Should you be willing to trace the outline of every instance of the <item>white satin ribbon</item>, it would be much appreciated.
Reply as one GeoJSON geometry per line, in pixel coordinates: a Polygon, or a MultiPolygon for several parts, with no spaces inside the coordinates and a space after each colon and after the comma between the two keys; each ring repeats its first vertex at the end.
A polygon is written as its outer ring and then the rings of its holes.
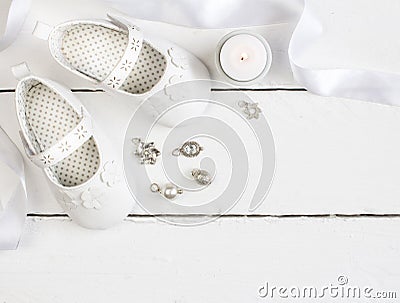
{"type": "Polygon", "coordinates": [[[278,23],[295,23],[299,20],[295,30],[292,35],[288,52],[290,63],[295,80],[309,91],[318,95],[357,99],[390,105],[400,105],[400,75],[396,74],[370,70],[335,68],[329,67],[321,69],[311,68],[300,64],[300,59],[307,49],[323,32],[323,28],[309,7],[311,0],[257,0],[253,1],[243,0],[225,0],[219,1],[209,0],[197,1],[175,0],[148,0],[144,3],[140,0],[108,0],[114,7],[136,18],[177,24],[191,27],[212,28],[224,28],[263,25],[278,23]]]}
{"type": "Polygon", "coordinates": [[[368,70],[327,68],[325,69],[315,69],[299,64],[299,59],[306,50],[308,45],[312,44],[323,32],[323,27],[317,20],[308,7],[310,2],[306,0],[304,10],[291,39],[288,52],[293,74],[296,81],[306,88],[308,91],[319,95],[346,98],[357,99],[377,103],[400,106],[400,75],[398,74],[368,70]]]}
{"type": "MultiPolygon", "coordinates": [[[[23,160],[19,151],[0,126],[0,162],[7,167],[6,173],[15,173],[17,181],[10,196],[8,197],[8,201],[0,201],[1,205],[0,214],[0,250],[9,250],[17,248],[22,234],[26,217],[26,211],[27,197],[25,183],[23,160]]],[[[29,11],[31,0],[10,0],[2,2],[0,6],[1,10],[0,17],[5,19],[1,20],[5,28],[0,34],[0,52],[8,47],[17,37],[24,23],[26,17],[29,11]]]]}
{"type": "Polygon", "coordinates": [[[27,197],[25,183],[23,159],[17,147],[13,143],[0,126],[0,162],[8,167],[16,176],[17,183],[12,194],[10,196],[8,201],[2,201],[2,205],[4,205],[4,209],[0,213],[0,250],[16,249],[18,245],[24,226],[26,215],[26,211],[27,197]]]}
{"type": "Polygon", "coordinates": [[[0,38],[0,51],[5,49],[15,40],[23,25],[26,17],[29,11],[31,0],[0,0],[4,1],[0,6],[2,11],[0,14],[0,18],[6,18],[6,21],[4,33],[0,38]]]}
{"type": "MultiPolygon", "coordinates": [[[[322,26],[309,8],[310,0],[223,0],[219,1],[211,0],[196,1],[178,0],[104,0],[125,13],[137,18],[176,24],[192,27],[209,28],[226,28],[295,22],[299,20],[290,42],[288,53],[293,74],[296,80],[309,91],[319,95],[358,99],[373,102],[391,105],[400,105],[400,75],[396,74],[369,70],[337,68],[324,68],[320,69],[312,68],[300,63],[300,59],[306,51],[308,45],[312,44],[323,31],[322,26]]],[[[17,149],[11,142],[6,134],[0,128],[0,160],[8,165],[18,177],[20,181],[0,217],[0,249],[9,249],[16,248],[24,225],[26,209],[26,195],[23,164],[22,159],[17,149]]],[[[30,6],[30,0],[8,0],[12,2],[8,11],[5,33],[0,40],[0,51],[4,49],[14,41],[22,27],[30,6]]]]}
{"type": "Polygon", "coordinates": [[[201,1],[191,0],[103,0],[108,4],[126,14],[139,19],[162,22],[179,25],[198,28],[229,28],[283,23],[296,21],[303,8],[303,0],[203,0],[201,1]]]}

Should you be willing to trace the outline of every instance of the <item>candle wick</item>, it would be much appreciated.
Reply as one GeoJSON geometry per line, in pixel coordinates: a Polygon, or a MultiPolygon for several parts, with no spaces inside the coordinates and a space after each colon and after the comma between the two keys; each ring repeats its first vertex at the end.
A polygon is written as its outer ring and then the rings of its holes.
{"type": "Polygon", "coordinates": [[[247,53],[242,53],[241,56],[240,60],[243,61],[247,60],[248,58],[248,57],[247,53]]]}

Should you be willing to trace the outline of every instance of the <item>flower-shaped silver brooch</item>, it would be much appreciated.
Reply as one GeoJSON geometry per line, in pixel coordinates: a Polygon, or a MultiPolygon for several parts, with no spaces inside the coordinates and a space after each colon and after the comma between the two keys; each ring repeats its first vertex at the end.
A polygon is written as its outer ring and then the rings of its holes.
{"type": "Polygon", "coordinates": [[[258,119],[261,112],[261,110],[258,106],[258,103],[253,103],[247,102],[242,100],[238,102],[238,105],[242,110],[247,119],[258,119]]]}

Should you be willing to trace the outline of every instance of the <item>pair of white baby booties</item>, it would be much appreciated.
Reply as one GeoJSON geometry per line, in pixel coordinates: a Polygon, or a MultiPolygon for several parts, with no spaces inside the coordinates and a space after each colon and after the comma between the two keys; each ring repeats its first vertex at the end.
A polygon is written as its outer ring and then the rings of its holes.
{"type": "MultiPolygon", "coordinates": [[[[60,204],[72,219],[81,226],[94,229],[105,229],[123,220],[132,209],[132,201],[123,198],[122,194],[126,189],[120,158],[77,97],[67,88],[54,81],[31,75],[26,63],[13,67],[13,74],[20,80],[16,89],[16,106],[21,138],[29,159],[44,171],[51,188],[60,204]]],[[[55,60],[64,67],[74,73],[99,85],[107,91],[111,90],[128,95],[145,98],[173,83],[195,79],[205,79],[210,78],[207,69],[201,61],[185,50],[168,41],[143,34],[140,29],[123,17],[109,16],[110,20],[75,20],[53,27],[37,22],[34,33],[38,37],[48,40],[51,53],[55,60]]]]}

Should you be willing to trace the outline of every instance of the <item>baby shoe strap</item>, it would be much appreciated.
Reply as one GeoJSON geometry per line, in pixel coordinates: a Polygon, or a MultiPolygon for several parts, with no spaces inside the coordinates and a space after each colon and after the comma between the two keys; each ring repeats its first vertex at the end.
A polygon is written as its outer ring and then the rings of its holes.
{"type": "Polygon", "coordinates": [[[45,23],[38,21],[37,21],[35,25],[35,27],[32,33],[35,36],[40,39],[44,40],[48,40],[49,37],[51,32],[53,29],[53,27],[45,23]]]}
{"type": "Polygon", "coordinates": [[[101,82],[105,86],[114,89],[118,89],[125,81],[131,72],[138,59],[140,53],[142,48],[143,42],[143,35],[139,28],[132,24],[124,18],[117,16],[108,15],[112,22],[118,26],[127,30],[128,32],[128,43],[124,53],[121,59],[108,76],[101,82]]]}
{"type": "Polygon", "coordinates": [[[20,80],[30,75],[32,75],[31,74],[30,70],[26,62],[23,62],[19,64],[12,67],[11,70],[16,79],[20,80]]]}
{"type": "MultiPolygon", "coordinates": [[[[63,160],[69,156],[80,147],[93,136],[93,129],[91,119],[82,107],[82,118],[79,124],[73,129],[69,133],[50,148],[38,154],[33,154],[29,148],[25,148],[31,161],[38,166],[42,168],[46,168],[54,165],[63,160]]],[[[23,143],[26,142],[23,137],[23,143]]]]}

